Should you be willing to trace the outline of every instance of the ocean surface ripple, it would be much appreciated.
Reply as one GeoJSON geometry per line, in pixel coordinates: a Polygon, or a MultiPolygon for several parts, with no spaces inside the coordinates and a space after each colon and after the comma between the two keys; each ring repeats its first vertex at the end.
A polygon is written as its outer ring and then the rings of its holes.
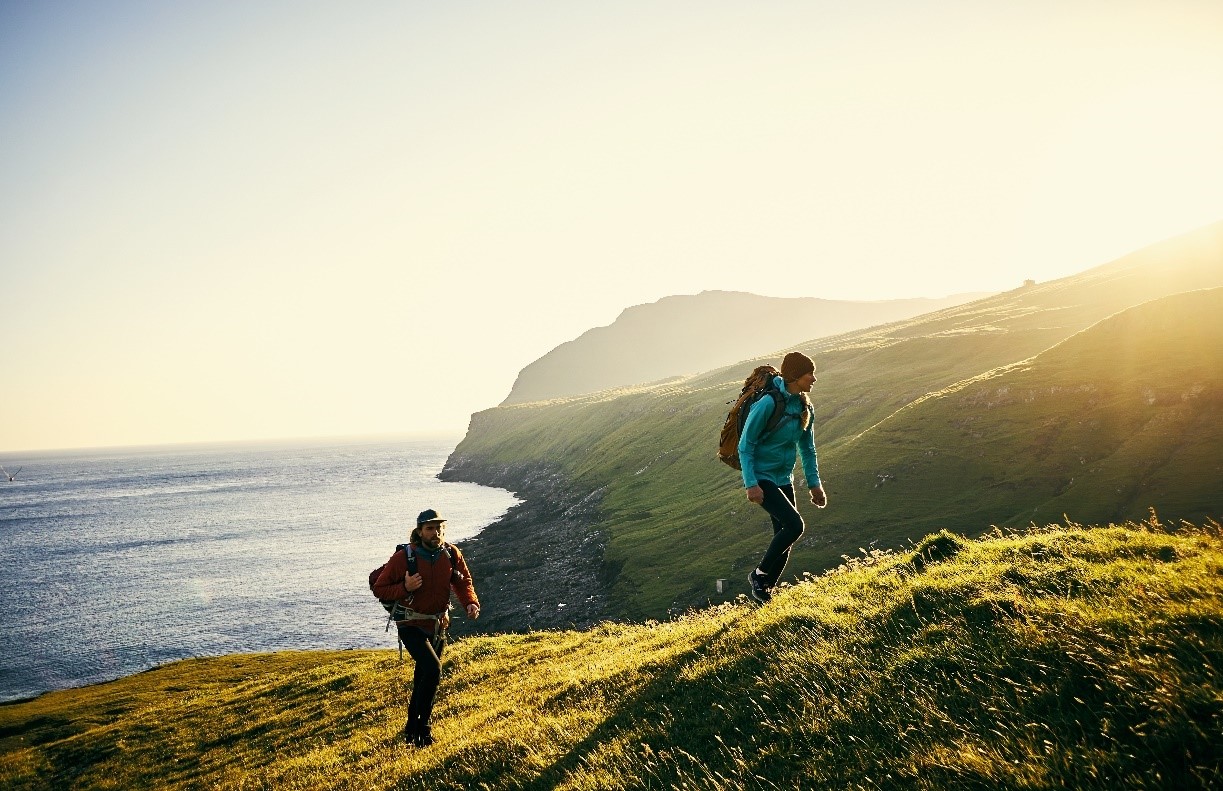
{"type": "Polygon", "coordinates": [[[417,512],[433,506],[449,518],[447,540],[461,544],[518,502],[510,492],[472,484],[439,482],[436,478],[455,443],[451,441],[345,441],[54,452],[0,455],[0,464],[24,467],[15,481],[0,481],[0,602],[5,638],[0,644],[0,701],[18,700],[48,691],[114,679],[180,658],[289,649],[334,649],[395,646],[394,636],[384,633],[384,612],[368,591],[367,574],[406,540],[417,512]]]}

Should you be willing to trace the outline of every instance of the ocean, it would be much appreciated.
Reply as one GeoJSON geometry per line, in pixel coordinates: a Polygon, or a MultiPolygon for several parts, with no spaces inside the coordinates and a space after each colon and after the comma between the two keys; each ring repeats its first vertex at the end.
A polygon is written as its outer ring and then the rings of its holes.
{"type": "Polygon", "coordinates": [[[406,541],[419,511],[432,506],[448,518],[447,540],[459,544],[504,514],[518,500],[505,490],[435,479],[456,442],[387,439],[272,443],[0,454],[0,463],[10,472],[22,466],[14,481],[0,478],[0,599],[4,636],[0,644],[0,702],[21,699],[48,691],[110,680],[182,658],[291,649],[394,648],[394,632],[384,633],[385,613],[368,590],[367,572],[388,559],[396,544],[406,541]]]}

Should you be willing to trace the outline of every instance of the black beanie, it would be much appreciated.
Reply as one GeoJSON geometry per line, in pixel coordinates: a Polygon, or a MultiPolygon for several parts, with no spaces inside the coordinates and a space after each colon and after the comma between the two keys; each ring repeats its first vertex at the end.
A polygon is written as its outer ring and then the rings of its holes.
{"type": "Polygon", "coordinates": [[[806,374],[814,372],[815,368],[814,362],[804,354],[795,350],[785,355],[781,368],[782,379],[788,383],[796,380],[806,374]]]}

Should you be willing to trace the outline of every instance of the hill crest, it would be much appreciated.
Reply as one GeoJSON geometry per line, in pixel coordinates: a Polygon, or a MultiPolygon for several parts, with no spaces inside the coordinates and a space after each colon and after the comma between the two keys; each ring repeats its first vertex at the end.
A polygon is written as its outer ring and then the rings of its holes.
{"type": "Polygon", "coordinates": [[[577,338],[564,343],[522,369],[502,406],[561,398],[690,375],[741,360],[764,349],[780,349],[796,341],[825,336],[904,319],[981,298],[982,294],[960,294],[938,299],[916,299],[873,301],[843,301],[814,298],[779,298],[732,291],[704,291],[694,295],[671,295],[652,303],[626,308],[611,325],[590,329],[577,338]],[[734,322],[739,316],[755,317],[748,324],[734,322]]]}
{"type": "Polygon", "coordinates": [[[0,785],[7,789],[202,788],[354,789],[423,787],[452,789],[773,788],[877,788],[940,791],[951,788],[1204,789],[1218,786],[1223,740],[1219,669],[1223,664],[1223,545],[1218,524],[1173,530],[1153,517],[1142,524],[1089,528],[1073,525],[990,535],[978,542],[940,531],[897,553],[860,552],[831,573],[783,589],[762,609],[739,600],[664,621],[636,625],[605,623],[586,631],[539,632],[464,639],[445,651],[446,674],[434,717],[435,746],[407,753],[400,736],[412,670],[393,651],[293,652],[187,660],[109,683],[0,707],[0,785]]]}

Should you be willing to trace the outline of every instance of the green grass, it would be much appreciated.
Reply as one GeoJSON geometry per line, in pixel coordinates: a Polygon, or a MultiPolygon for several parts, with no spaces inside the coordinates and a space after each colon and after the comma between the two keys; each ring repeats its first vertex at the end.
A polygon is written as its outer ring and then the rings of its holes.
{"type": "Polygon", "coordinates": [[[941,530],[900,553],[862,552],[829,573],[782,589],[772,604],[758,609],[736,600],[669,621],[466,639],[450,648],[436,715],[437,746],[411,752],[399,742],[411,674],[392,651],[277,653],[179,662],[122,680],[0,707],[0,788],[261,788],[294,789],[485,788],[489,789],[750,788],[1040,789],[1049,788],[1212,788],[1223,782],[1223,539],[1217,524],[1173,530],[1152,517],[1146,522],[1090,529],[1074,525],[993,534],[975,541],[941,530]]]}

